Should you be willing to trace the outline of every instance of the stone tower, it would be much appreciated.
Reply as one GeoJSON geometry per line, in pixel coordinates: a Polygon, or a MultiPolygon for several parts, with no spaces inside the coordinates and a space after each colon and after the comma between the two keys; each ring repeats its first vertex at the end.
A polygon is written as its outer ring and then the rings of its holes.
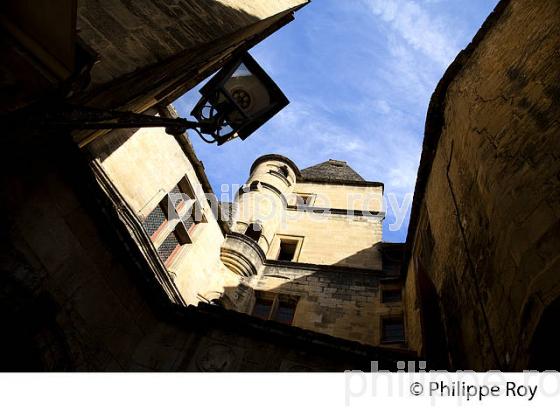
{"type": "Polygon", "coordinates": [[[239,233],[248,234],[256,240],[265,254],[269,252],[275,235],[286,218],[287,206],[290,198],[292,198],[297,177],[302,175],[296,165],[288,159],[275,155],[268,155],[259,158],[252,165],[249,178],[244,188],[239,193],[236,199],[237,216],[234,231],[239,233]]]}
{"type": "Polygon", "coordinates": [[[382,242],[382,223],[385,215],[382,209],[383,184],[365,180],[345,162],[332,159],[302,170],[288,158],[278,155],[264,155],[253,163],[246,185],[240,190],[235,202],[236,213],[231,234],[226,236],[221,252],[221,259],[227,267],[241,277],[238,287],[225,288],[221,301],[225,307],[266,319],[373,345],[385,343],[400,347],[404,342],[404,331],[401,306],[401,284],[390,260],[397,260],[400,247],[382,242]]]}

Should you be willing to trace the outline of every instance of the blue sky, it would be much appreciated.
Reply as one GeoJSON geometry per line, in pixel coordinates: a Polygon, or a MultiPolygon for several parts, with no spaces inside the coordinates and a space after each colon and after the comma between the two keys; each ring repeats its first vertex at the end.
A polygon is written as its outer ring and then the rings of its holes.
{"type": "MultiPolygon", "coordinates": [[[[219,196],[221,184],[243,184],[247,178],[250,166],[257,157],[270,153],[282,154],[292,159],[301,169],[329,159],[344,160],[367,180],[384,182],[386,195],[391,194],[400,207],[409,204],[413,192],[421,149],[425,117],[430,96],[442,74],[460,50],[466,46],[498,1],[494,0],[315,0],[296,14],[295,20],[249,51],[282,89],[292,103],[245,141],[236,140],[219,147],[202,143],[195,134],[191,138],[198,156],[203,162],[211,184],[219,196]]],[[[385,241],[401,242],[406,239],[408,216],[397,231],[394,226],[395,216],[390,206],[385,220],[383,237],[385,241]]],[[[199,96],[197,87],[173,103],[181,116],[187,117],[199,96]]]]}

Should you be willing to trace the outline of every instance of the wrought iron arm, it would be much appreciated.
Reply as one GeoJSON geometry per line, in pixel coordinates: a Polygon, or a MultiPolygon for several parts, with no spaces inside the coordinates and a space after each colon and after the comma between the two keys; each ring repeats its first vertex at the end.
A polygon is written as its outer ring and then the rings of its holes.
{"type": "Polygon", "coordinates": [[[128,112],[106,110],[68,105],[62,105],[50,110],[33,111],[35,110],[22,111],[2,117],[3,124],[9,129],[43,129],[62,128],[74,130],[92,130],[126,128],[165,127],[167,133],[175,135],[183,133],[188,129],[194,129],[207,143],[216,142],[202,137],[201,132],[208,128],[208,124],[181,118],[171,118],[128,112]]]}

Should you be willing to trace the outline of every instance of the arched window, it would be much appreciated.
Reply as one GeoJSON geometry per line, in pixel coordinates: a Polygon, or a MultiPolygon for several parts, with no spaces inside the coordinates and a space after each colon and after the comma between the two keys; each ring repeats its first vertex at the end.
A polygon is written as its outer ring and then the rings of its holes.
{"type": "Polygon", "coordinates": [[[258,242],[262,234],[262,227],[260,223],[256,222],[254,223],[250,223],[245,232],[245,235],[249,237],[255,241],[256,242],[258,242]]]}

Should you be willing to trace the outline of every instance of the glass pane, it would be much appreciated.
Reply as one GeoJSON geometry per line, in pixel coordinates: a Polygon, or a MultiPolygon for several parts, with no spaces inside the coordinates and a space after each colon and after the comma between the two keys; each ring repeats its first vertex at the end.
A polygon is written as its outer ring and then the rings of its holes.
{"type": "Polygon", "coordinates": [[[196,223],[194,216],[194,210],[191,210],[183,216],[182,221],[185,228],[187,232],[193,227],[196,223]]]}
{"type": "Polygon", "coordinates": [[[165,215],[162,210],[158,205],[147,217],[144,221],[143,224],[149,236],[152,236],[159,228],[165,221],[166,219],[165,215]]]}
{"type": "Polygon", "coordinates": [[[259,318],[267,320],[269,317],[272,305],[272,301],[271,300],[267,300],[257,299],[253,310],[253,316],[259,317],[259,318]]]}
{"type": "Polygon", "coordinates": [[[401,300],[401,291],[399,290],[383,290],[382,293],[382,302],[385,303],[391,303],[400,302],[401,300]]]}
{"type": "Polygon", "coordinates": [[[224,88],[234,100],[243,110],[246,115],[251,116],[270,106],[270,96],[268,91],[262,82],[248,70],[244,63],[240,65],[233,74],[225,83],[224,88]]]}
{"type": "Polygon", "coordinates": [[[165,262],[170,257],[173,252],[179,245],[179,243],[174,233],[171,233],[160,246],[157,251],[161,259],[165,262]]]}
{"type": "Polygon", "coordinates": [[[291,305],[286,304],[282,302],[281,301],[276,312],[274,320],[278,321],[279,322],[287,324],[291,324],[293,320],[295,309],[295,307],[291,305]]]}
{"type": "Polygon", "coordinates": [[[169,201],[169,205],[172,207],[169,209],[179,210],[184,204],[184,199],[178,185],[175,185],[172,189],[168,195],[169,201]]]}
{"type": "Polygon", "coordinates": [[[385,320],[383,323],[383,342],[400,342],[404,340],[404,326],[401,320],[385,320]]]}

